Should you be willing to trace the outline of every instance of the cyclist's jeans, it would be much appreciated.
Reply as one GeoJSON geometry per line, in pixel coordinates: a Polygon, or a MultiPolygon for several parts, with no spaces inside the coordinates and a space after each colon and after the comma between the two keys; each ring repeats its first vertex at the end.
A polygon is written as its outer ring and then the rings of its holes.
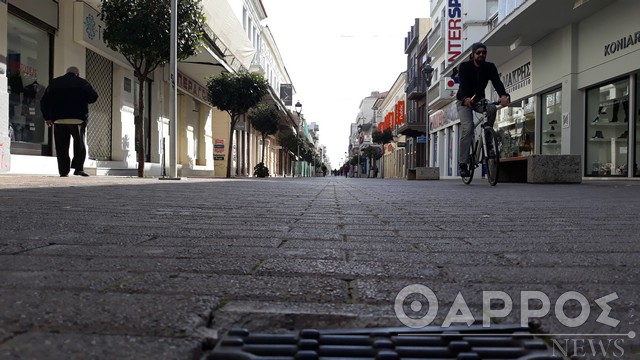
{"type": "MultiPolygon", "coordinates": [[[[461,134],[459,152],[459,163],[467,163],[467,161],[471,146],[473,142],[473,126],[474,118],[472,108],[467,107],[462,105],[461,101],[457,101],[457,108],[460,121],[461,134]]],[[[495,121],[497,109],[495,105],[488,104],[487,107],[487,121],[492,127],[495,121]]],[[[473,110],[481,114],[477,116],[481,116],[482,108],[480,105],[475,105],[473,110]]]]}

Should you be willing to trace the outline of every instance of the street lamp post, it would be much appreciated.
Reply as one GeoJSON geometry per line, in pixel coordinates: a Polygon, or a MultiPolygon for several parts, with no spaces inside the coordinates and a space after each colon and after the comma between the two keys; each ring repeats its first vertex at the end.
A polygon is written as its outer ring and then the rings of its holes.
{"type": "Polygon", "coordinates": [[[360,139],[362,131],[362,126],[360,123],[357,128],[358,134],[358,153],[357,151],[358,161],[357,165],[358,173],[358,177],[361,177],[360,170],[361,172],[360,155],[361,150],[360,146],[362,145],[362,141],[360,139]]]}
{"type": "Polygon", "coordinates": [[[426,63],[422,69],[426,86],[425,93],[425,155],[425,167],[428,167],[429,144],[427,140],[428,139],[429,121],[429,96],[428,92],[431,85],[431,80],[432,74],[434,70],[430,65],[431,57],[427,56],[426,63]]]}
{"type": "MultiPolygon", "coordinates": [[[[301,101],[297,101],[294,107],[295,107],[295,111],[298,117],[299,122],[300,120],[302,105],[300,102],[301,101]]],[[[297,155],[295,168],[294,175],[297,171],[299,159],[299,153],[300,145],[298,140],[297,149],[297,155]]],[[[299,134],[299,128],[300,130],[299,124],[298,127],[297,131],[299,134]]],[[[298,135],[298,139],[299,141],[299,137],[298,135]]]]}

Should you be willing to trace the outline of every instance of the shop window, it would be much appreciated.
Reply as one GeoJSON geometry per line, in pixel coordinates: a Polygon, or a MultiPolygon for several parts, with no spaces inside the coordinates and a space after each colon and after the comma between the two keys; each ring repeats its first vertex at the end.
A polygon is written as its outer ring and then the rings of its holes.
{"type": "Polygon", "coordinates": [[[50,76],[49,68],[50,62],[50,34],[21,19],[9,14],[8,19],[8,42],[7,69],[9,100],[9,136],[13,143],[11,147],[11,153],[34,155],[41,155],[49,141],[49,129],[46,125],[40,107],[40,101],[48,83],[50,76]]]}
{"type": "Polygon", "coordinates": [[[561,115],[562,111],[561,94],[561,90],[554,90],[541,96],[543,108],[542,107],[541,126],[541,154],[546,154],[555,155],[561,153],[561,115]]]}
{"type": "Polygon", "coordinates": [[[640,177],[640,169],[638,168],[638,164],[640,161],[640,87],[640,76],[636,74],[635,79],[635,95],[636,93],[635,102],[635,108],[629,116],[634,119],[635,125],[634,140],[635,138],[635,149],[634,168],[633,175],[636,177],[640,177]]]}
{"type": "Polygon", "coordinates": [[[535,97],[529,97],[529,98],[513,102],[509,106],[499,109],[498,112],[495,125],[502,144],[500,158],[524,157],[534,153],[535,127],[535,97]]]}
{"type": "Polygon", "coordinates": [[[629,120],[629,79],[624,79],[587,90],[586,133],[586,176],[628,176],[629,120]]]}

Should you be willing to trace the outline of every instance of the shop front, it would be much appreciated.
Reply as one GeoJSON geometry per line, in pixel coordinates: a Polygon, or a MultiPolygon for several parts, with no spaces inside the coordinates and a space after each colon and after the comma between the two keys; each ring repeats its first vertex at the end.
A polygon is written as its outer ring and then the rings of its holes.
{"type": "Polygon", "coordinates": [[[578,55],[578,85],[584,95],[584,112],[584,175],[590,177],[640,177],[638,166],[640,159],[640,93],[639,89],[640,65],[640,26],[636,17],[640,9],[640,3],[634,2],[617,1],[596,16],[584,20],[580,25],[578,36],[579,48],[578,55]],[[600,21],[604,19],[614,19],[609,16],[615,16],[616,21],[600,21]]]}
{"type": "Polygon", "coordinates": [[[457,161],[458,157],[460,135],[459,126],[459,119],[455,100],[429,116],[429,136],[428,140],[431,154],[430,163],[430,167],[440,167],[440,177],[448,177],[457,176],[458,172],[458,165],[457,161]]]}
{"type": "Polygon", "coordinates": [[[51,131],[46,125],[39,106],[40,100],[51,77],[51,61],[53,34],[57,25],[57,17],[54,21],[45,11],[53,11],[57,14],[57,4],[51,3],[35,12],[28,14],[20,7],[21,1],[16,4],[10,3],[8,7],[7,22],[7,50],[6,65],[8,101],[8,134],[11,141],[11,153],[25,155],[51,155],[51,131]]]}

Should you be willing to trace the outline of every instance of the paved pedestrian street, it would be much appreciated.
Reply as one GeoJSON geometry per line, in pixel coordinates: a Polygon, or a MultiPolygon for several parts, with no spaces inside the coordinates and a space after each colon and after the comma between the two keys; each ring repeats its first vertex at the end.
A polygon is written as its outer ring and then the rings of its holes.
{"type": "Polygon", "coordinates": [[[640,359],[638,308],[640,296],[640,181],[587,181],[579,185],[498,184],[495,188],[478,178],[468,187],[459,180],[419,181],[344,178],[190,179],[163,181],[153,178],[20,176],[4,175],[0,179],[0,359],[204,359],[220,336],[232,328],[245,328],[253,332],[281,333],[308,328],[403,327],[394,306],[398,296],[405,319],[427,319],[432,326],[463,319],[466,308],[480,325],[484,316],[499,315],[490,323],[517,324],[527,316],[541,331],[554,335],[558,343],[596,359],[640,359]],[[492,298],[483,312],[483,293],[492,298]],[[428,317],[437,304],[436,316],[428,317]],[[426,288],[438,298],[429,297],[426,288]]]}

